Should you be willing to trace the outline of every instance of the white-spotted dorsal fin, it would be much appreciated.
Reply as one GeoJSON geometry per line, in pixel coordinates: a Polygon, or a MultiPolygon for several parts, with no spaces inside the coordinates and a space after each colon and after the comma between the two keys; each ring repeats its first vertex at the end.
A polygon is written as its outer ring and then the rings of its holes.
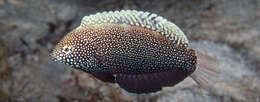
{"type": "Polygon", "coordinates": [[[83,27],[89,25],[108,24],[125,24],[129,25],[138,26],[142,27],[147,28],[161,34],[171,40],[178,45],[187,47],[189,45],[187,37],[185,35],[179,27],[178,27],[173,23],[165,19],[164,18],[153,13],[140,11],[132,10],[123,10],[119,11],[112,11],[99,13],[83,17],[80,27],[83,27]]]}

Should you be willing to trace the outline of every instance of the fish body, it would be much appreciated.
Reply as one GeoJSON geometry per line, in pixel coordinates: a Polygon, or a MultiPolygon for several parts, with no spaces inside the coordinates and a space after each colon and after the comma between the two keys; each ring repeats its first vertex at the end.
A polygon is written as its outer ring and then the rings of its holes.
{"type": "MultiPolygon", "coordinates": [[[[102,81],[107,82],[118,83],[120,87],[130,92],[137,93],[149,93],[158,91],[165,86],[173,86],[192,74],[198,67],[198,52],[188,47],[189,45],[188,40],[184,34],[176,25],[157,15],[152,13],[132,10],[108,12],[100,13],[84,17],[81,23],[82,24],[64,37],[51,54],[53,59],[62,63],[84,71],[91,74],[102,81]]],[[[194,79],[198,78],[199,74],[194,74],[194,79]]],[[[196,82],[203,83],[198,81],[196,82]]]]}

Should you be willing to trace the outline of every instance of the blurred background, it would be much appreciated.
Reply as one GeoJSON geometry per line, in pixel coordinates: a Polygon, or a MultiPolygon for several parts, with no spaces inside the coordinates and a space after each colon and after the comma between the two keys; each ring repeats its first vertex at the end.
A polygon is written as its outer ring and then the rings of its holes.
{"type": "Polygon", "coordinates": [[[260,102],[260,4],[260,0],[0,0],[0,102],[260,102]],[[205,90],[201,88],[188,78],[174,87],[164,88],[161,92],[147,95],[138,95],[128,94],[119,89],[118,85],[105,83],[95,79],[91,76],[80,71],[76,71],[66,66],[52,62],[48,56],[49,52],[54,48],[58,41],[70,31],[79,25],[80,21],[83,16],[103,11],[117,10],[132,9],[152,12],[162,16],[172,21],[184,31],[194,48],[215,58],[219,61],[219,69],[222,73],[209,90],[205,90]]]}

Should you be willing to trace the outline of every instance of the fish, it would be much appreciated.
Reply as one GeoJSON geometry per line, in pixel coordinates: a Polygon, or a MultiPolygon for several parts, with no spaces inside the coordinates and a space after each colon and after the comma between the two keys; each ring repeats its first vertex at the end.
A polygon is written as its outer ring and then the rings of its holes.
{"type": "Polygon", "coordinates": [[[154,13],[134,10],[121,10],[119,11],[105,11],[83,17],[79,26],[67,34],[56,46],[50,54],[53,61],[67,65],[74,69],[80,70],[92,75],[96,78],[104,82],[112,83],[116,83],[123,89],[130,93],[143,94],[147,94],[160,91],[164,87],[169,87],[174,86],[188,77],[190,77],[202,87],[208,87],[208,83],[213,75],[218,74],[216,68],[218,64],[217,60],[205,54],[195,50],[190,47],[189,41],[181,29],[176,25],[170,21],[154,13]]]}

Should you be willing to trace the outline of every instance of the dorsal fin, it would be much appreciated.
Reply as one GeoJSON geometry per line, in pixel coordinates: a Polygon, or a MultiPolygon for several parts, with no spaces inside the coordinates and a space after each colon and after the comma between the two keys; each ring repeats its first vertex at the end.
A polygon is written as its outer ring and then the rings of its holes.
{"type": "Polygon", "coordinates": [[[83,27],[89,25],[108,24],[125,24],[130,25],[143,27],[154,31],[160,34],[175,42],[180,46],[184,46],[186,47],[189,45],[187,37],[184,34],[180,29],[179,27],[178,27],[173,23],[165,19],[164,18],[153,13],[140,11],[132,10],[122,10],[120,11],[112,11],[99,13],[83,17],[80,27],[83,27]]]}

